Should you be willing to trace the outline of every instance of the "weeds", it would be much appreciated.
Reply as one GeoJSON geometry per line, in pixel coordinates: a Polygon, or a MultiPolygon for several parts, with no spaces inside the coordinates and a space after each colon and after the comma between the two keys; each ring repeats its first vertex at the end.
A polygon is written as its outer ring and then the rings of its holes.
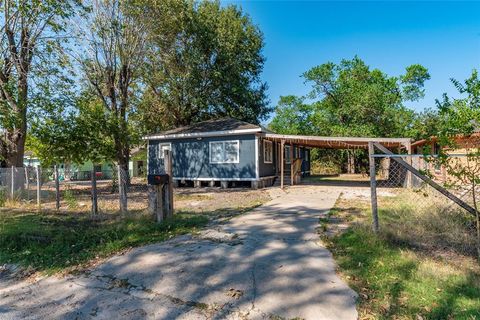
{"type": "Polygon", "coordinates": [[[465,238],[465,224],[460,215],[449,215],[426,207],[422,210],[414,210],[414,204],[407,195],[400,195],[396,198],[383,198],[380,213],[380,234],[376,235],[371,232],[371,223],[368,204],[359,200],[343,199],[337,202],[334,212],[345,221],[353,220],[348,230],[328,239],[325,243],[332,252],[339,266],[339,270],[352,288],[359,293],[359,311],[361,319],[480,319],[480,267],[473,257],[475,251],[468,253],[462,249],[471,244],[471,235],[465,238]],[[363,214],[357,214],[360,208],[363,214]]]}
{"type": "Polygon", "coordinates": [[[82,264],[96,258],[107,256],[128,248],[154,242],[164,241],[177,235],[191,232],[206,224],[208,220],[205,216],[186,214],[177,215],[172,219],[159,224],[153,222],[152,217],[146,216],[125,218],[111,217],[101,220],[93,220],[88,216],[70,214],[66,215],[59,214],[55,215],[32,213],[21,214],[3,213],[0,216],[0,263],[15,263],[26,267],[30,266],[40,271],[51,273],[66,268],[82,264]]]}
{"type": "Polygon", "coordinates": [[[74,209],[78,207],[78,202],[76,197],[74,193],[71,189],[67,189],[64,191],[63,198],[65,202],[66,202],[69,209],[74,209]]]}
{"type": "Polygon", "coordinates": [[[0,186],[0,207],[4,207],[6,203],[7,199],[7,193],[5,188],[1,188],[0,186]]]}

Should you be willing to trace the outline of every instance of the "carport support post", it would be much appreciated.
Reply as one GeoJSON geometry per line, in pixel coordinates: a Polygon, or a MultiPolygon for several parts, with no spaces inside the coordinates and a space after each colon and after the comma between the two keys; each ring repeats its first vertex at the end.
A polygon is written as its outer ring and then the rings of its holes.
{"type": "Polygon", "coordinates": [[[370,183],[371,193],[371,199],[372,219],[373,223],[372,227],[374,232],[377,233],[379,229],[378,212],[377,200],[376,183],[376,174],[374,153],[375,149],[374,148],[374,142],[368,142],[369,160],[370,183]]]}
{"type": "Polygon", "coordinates": [[[281,140],[280,161],[281,173],[281,189],[285,188],[284,187],[284,147],[285,141],[283,140],[281,140]]]}
{"type": "Polygon", "coordinates": [[[294,184],[294,165],[295,161],[293,157],[294,153],[293,154],[294,148],[294,147],[293,143],[290,143],[290,170],[291,174],[290,178],[291,182],[291,186],[295,185],[294,184]]]}

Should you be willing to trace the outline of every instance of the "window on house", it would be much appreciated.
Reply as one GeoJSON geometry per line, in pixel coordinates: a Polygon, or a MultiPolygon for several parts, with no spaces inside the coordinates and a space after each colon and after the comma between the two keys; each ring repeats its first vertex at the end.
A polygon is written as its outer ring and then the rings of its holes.
{"type": "Polygon", "coordinates": [[[272,142],[267,140],[263,140],[264,156],[264,163],[272,163],[273,161],[273,144],[272,142]]]}
{"type": "Polygon", "coordinates": [[[304,154],[304,160],[305,162],[309,162],[309,150],[305,149],[304,154]]]}
{"type": "Polygon", "coordinates": [[[284,156],[285,158],[285,162],[286,164],[290,164],[291,163],[290,154],[290,150],[291,146],[285,146],[285,152],[284,150],[285,154],[284,156]]]}
{"type": "Polygon", "coordinates": [[[165,151],[167,150],[171,150],[171,143],[160,143],[158,149],[159,147],[159,155],[160,159],[164,159],[165,155],[165,151]]]}
{"type": "Polygon", "coordinates": [[[238,140],[234,141],[220,141],[210,142],[210,163],[239,163],[239,141],[238,140]]]}

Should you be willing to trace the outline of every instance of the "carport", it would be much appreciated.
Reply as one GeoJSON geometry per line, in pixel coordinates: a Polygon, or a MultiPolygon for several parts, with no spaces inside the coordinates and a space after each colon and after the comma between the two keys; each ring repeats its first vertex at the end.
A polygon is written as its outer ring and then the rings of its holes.
{"type": "Polygon", "coordinates": [[[315,136],[293,135],[286,135],[271,133],[262,133],[260,137],[273,142],[279,144],[279,155],[277,159],[280,170],[281,189],[284,187],[285,165],[284,157],[285,151],[285,145],[290,145],[290,157],[291,161],[290,170],[290,174],[291,178],[290,185],[296,184],[299,182],[297,178],[299,168],[301,168],[302,159],[294,158],[293,145],[311,148],[334,149],[368,149],[371,156],[374,153],[373,148],[373,143],[378,143],[391,150],[397,150],[399,154],[401,149],[406,150],[408,154],[412,154],[412,142],[410,138],[381,138],[359,137],[335,137],[315,136]]]}

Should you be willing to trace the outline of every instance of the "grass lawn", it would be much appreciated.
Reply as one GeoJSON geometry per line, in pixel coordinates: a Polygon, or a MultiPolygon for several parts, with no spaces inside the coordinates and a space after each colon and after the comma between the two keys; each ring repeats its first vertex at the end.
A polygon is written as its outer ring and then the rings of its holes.
{"type": "MultiPolygon", "coordinates": [[[[400,217],[385,203],[380,207],[384,209],[379,212],[382,231],[378,236],[371,233],[369,203],[358,199],[340,199],[331,213],[331,223],[338,220],[350,222],[350,226],[346,231],[324,239],[327,245],[334,255],[339,267],[339,271],[352,288],[359,293],[358,307],[361,319],[480,319],[480,266],[473,257],[448,250],[440,250],[430,245],[423,249],[406,240],[409,232],[419,232],[421,220],[412,220],[412,227],[405,226],[408,220],[408,210],[400,217]]],[[[427,237],[430,230],[426,227],[422,229],[424,239],[434,239],[434,237],[427,237]]],[[[323,230],[330,228],[327,219],[321,219],[323,230]]],[[[415,234],[411,233],[410,237],[415,238],[415,234]]]]}
{"type": "Polygon", "coordinates": [[[0,264],[7,263],[14,263],[26,267],[31,267],[39,271],[43,271],[49,274],[69,268],[73,269],[78,266],[99,258],[103,258],[128,248],[150,243],[163,241],[178,235],[193,232],[207,223],[209,219],[206,215],[180,214],[171,219],[160,224],[155,223],[151,217],[143,216],[124,218],[114,215],[102,220],[92,220],[89,215],[69,214],[52,214],[30,213],[18,214],[10,212],[1,212],[0,217],[0,264]]]}

